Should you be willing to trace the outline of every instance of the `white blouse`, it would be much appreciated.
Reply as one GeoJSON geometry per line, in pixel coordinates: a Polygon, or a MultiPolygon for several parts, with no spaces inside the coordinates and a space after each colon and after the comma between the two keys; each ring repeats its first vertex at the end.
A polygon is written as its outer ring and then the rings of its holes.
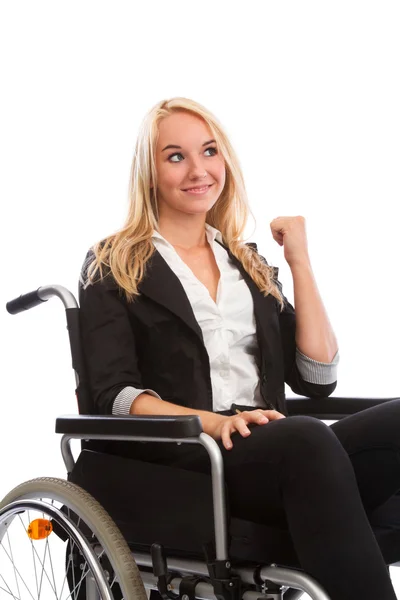
{"type": "MultiPolygon", "coordinates": [[[[266,406],[260,391],[260,385],[256,328],[252,295],[241,273],[230,259],[228,253],[215,239],[223,243],[220,231],[206,223],[206,236],[215,256],[220,273],[216,302],[211,297],[205,285],[201,283],[169,242],[156,230],[152,236],[154,245],[177,276],[182,284],[202,332],[205,346],[209,356],[214,411],[228,410],[232,403],[255,406],[266,406]]],[[[337,380],[337,366],[339,359],[338,352],[331,363],[321,363],[306,356],[296,349],[296,361],[302,377],[307,381],[320,384],[332,383],[337,380]]],[[[129,386],[119,392],[113,403],[113,414],[129,414],[132,402],[140,393],[145,392],[161,399],[156,390],[140,389],[129,386]]]]}

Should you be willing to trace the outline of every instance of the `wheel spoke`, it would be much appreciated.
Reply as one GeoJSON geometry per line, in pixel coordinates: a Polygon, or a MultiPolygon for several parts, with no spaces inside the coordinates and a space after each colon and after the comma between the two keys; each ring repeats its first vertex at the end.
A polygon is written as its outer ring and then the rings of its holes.
{"type": "Polygon", "coordinates": [[[46,540],[46,544],[48,548],[48,553],[51,571],[53,582],[54,587],[55,597],[58,598],[56,584],[54,573],[52,558],[51,551],[49,544],[49,539],[47,536],[46,540]]]}
{"type": "MultiPolygon", "coordinates": [[[[38,599],[40,599],[42,585],[43,575],[44,573],[53,591],[57,598],[57,595],[56,590],[53,586],[48,574],[45,568],[46,555],[48,547],[48,543],[46,543],[43,561],[41,559],[37,550],[34,545],[32,540],[31,539],[31,544],[34,555],[40,564],[40,565],[42,569],[42,574],[40,584],[40,588],[38,587],[37,591],[38,595],[38,599]]],[[[35,574],[36,572],[36,559],[35,561],[35,574]]]]}
{"type": "Polygon", "coordinates": [[[89,570],[87,567],[87,562],[86,565],[83,570],[80,580],[78,582],[73,588],[68,595],[65,600],[67,600],[70,598],[72,598],[72,594],[77,590],[77,594],[79,594],[79,593],[82,583],[87,576],[88,572],[89,574],[89,570]]]}
{"type": "Polygon", "coordinates": [[[12,551],[10,539],[8,529],[7,530],[7,538],[10,552],[11,560],[12,564],[14,568],[14,572],[16,584],[17,586],[18,596],[20,596],[20,592],[19,588],[18,579],[16,573],[15,565],[12,551]]]}
{"type": "MultiPolygon", "coordinates": [[[[73,562],[72,564],[72,578],[73,586],[74,590],[76,586],[75,579],[75,566],[73,562]]],[[[71,556],[73,557],[72,550],[71,552],[71,556]]]]}
{"type": "MultiPolygon", "coordinates": [[[[31,597],[35,600],[25,581],[24,580],[19,571],[15,565],[11,557],[8,553],[7,551],[1,543],[1,546],[12,564],[15,572],[19,577],[21,581],[24,585],[31,597]]],[[[19,587],[18,583],[17,581],[18,594],[20,597],[19,587]]]]}
{"type": "MultiPolygon", "coordinates": [[[[43,576],[45,571],[44,568],[44,564],[46,557],[46,553],[47,547],[45,546],[44,556],[43,558],[43,562],[38,558],[42,568],[41,570],[40,581],[38,593],[38,600],[40,600],[41,593],[43,580],[43,576]]],[[[37,557],[38,555],[36,551],[37,557]]]]}
{"type": "MultiPolygon", "coordinates": [[[[35,578],[36,586],[36,590],[37,594],[39,593],[38,580],[35,555],[35,550],[32,539],[30,539],[30,541],[32,552],[32,560],[34,567],[35,578]]],[[[22,516],[21,518],[21,513],[18,513],[18,516],[21,523],[21,526],[25,532],[27,528],[23,521],[22,516]]],[[[30,523],[31,522],[30,517],[30,512],[28,509],[28,523],[30,523]]]]}
{"type": "Polygon", "coordinates": [[[11,596],[15,600],[20,600],[19,596],[15,596],[9,587],[3,576],[0,575],[1,579],[3,580],[8,589],[7,590],[4,588],[0,586],[0,590],[4,591],[5,592],[11,596]]]}
{"type": "MultiPolygon", "coordinates": [[[[42,591],[43,579],[43,575],[45,575],[48,582],[56,598],[57,598],[57,593],[55,587],[53,587],[52,583],[48,574],[45,568],[46,559],[46,555],[48,555],[48,551],[49,547],[48,543],[48,539],[47,538],[46,542],[44,554],[43,561],[41,560],[37,551],[36,548],[34,549],[37,557],[41,566],[42,567],[41,572],[40,584],[38,594],[38,600],[40,600],[41,595],[42,591]]],[[[51,563],[51,559],[50,557],[50,561],[51,563]]]]}
{"type": "Polygon", "coordinates": [[[72,564],[72,571],[74,567],[73,562],[72,553],[71,549],[69,554],[68,561],[69,562],[67,562],[64,576],[61,588],[60,594],[60,598],[62,598],[62,596],[65,584],[67,580],[67,575],[70,567],[72,564]]]}

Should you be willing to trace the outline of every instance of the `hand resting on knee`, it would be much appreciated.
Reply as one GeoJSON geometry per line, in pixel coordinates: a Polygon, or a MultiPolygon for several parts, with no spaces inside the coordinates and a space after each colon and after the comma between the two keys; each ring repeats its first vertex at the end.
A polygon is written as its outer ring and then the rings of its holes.
{"type": "Polygon", "coordinates": [[[251,430],[246,426],[249,424],[260,425],[264,425],[271,421],[286,417],[276,410],[265,410],[259,409],[241,412],[231,416],[227,416],[212,412],[188,408],[165,401],[145,393],[140,393],[133,402],[130,409],[130,414],[181,415],[190,415],[197,414],[200,418],[202,423],[203,431],[208,434],[216,440],[221,439],[225,448],[229,451],[233,446],[231,436],[235,431],[239,432],[244,438],[251,434],[251,430]]]}
{"type": "Polygon", "coordinates": [[[268,410],[256,409],[258,410],[244,411],[232,416],[223,417],[224,420],[220,422],[215,432],[214,439],[221,439],[225,448],[228,450],[233,447],[231,435],[236,431],[244,437],[250,436],[251,430],[246,426],[249,424],[264,425],[271,421],[285,418],[285,416],[276,410],[268,410]]]}

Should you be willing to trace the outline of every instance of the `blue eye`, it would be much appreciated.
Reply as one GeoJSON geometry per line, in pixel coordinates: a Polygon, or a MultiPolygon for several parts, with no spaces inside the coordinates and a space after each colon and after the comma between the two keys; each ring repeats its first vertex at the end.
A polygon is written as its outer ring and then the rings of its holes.
{"type": "MultiPolygon", "coordinates": [[[[168,160],[171,162],[182,162],[179,160],[171,160],[172,158],[176,156],[180,156],[182,157],[184,156],[180,153],[175,153],[170,155],[169,154],[168,160]]],[[[211,157],[217,154],[217,148],[215,147],[208,147],[205,151],[205,152],[212,151],[211,157]]]]}
{"type": "Polygon", "coordinates": [[[168,158],[171,162],[181,162],[179,161],[171,160],[173,157],[178,156],[182,156],[182,154],[180,153],[173,153],[175,154],[171,154],[168,158]]]}

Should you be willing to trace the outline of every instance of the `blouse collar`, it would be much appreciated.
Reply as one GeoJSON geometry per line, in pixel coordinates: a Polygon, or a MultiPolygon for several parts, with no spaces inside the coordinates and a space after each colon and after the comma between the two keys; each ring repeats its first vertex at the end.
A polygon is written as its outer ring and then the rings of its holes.
{"type": "MultiPolygon", "coordinates": [[[[210,244],[216,239],[218,241],[223,245],[223,241],[221,232],[217,229],[207,223],[205,223],[205,227],[207,239],[210,244]]],[[[158,239],[159,239],[169,244],[169,242],[161,235],[159,231],[155,230],[154,231],[152,237],[158,239]]]]}

